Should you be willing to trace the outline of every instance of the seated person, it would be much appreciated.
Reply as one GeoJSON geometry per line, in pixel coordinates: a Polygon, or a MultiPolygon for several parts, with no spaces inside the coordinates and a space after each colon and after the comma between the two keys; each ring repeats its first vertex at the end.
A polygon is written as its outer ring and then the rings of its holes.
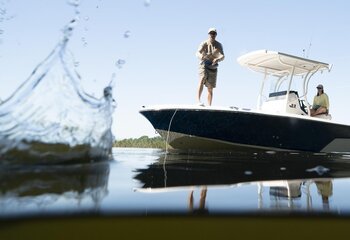
{"type": "Polygon", "coordinates": [[[323,85],[319,84],[317,87],[317,94],[314,98],[312,107],[310,110],[311,116],[315,116],[321,114],[328,114],[329,106],[329,99],[327,94],[325,92],[324,94],[323,85]]]}

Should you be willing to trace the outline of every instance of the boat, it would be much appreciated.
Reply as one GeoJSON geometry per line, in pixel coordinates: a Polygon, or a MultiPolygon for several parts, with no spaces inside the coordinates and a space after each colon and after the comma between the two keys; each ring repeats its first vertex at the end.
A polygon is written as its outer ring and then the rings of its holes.
{"type": "Polygon", "coordinates": [[[206,152],[248,150],[297,151],[335,153],[350,152],[350,125],[333,121],[330,113],[320,115],[312,117],[309,110],[311,105],[308,100],[308,89],[311,78],[317,73],[330,72],[332,65],[326,63],[279,52],[266,50],[258,50],[240,56],[237,60],[240,65],[262,74],[263,78],[258,96],[256,109],[251,109],[235,107],[183,105],[165,105],[143,106],[140,113],[152,124],[154,128],[166,142],[170,149],[185,152],[206,152]],[[300,88],[291,88],[297,84],[300,88]]]}

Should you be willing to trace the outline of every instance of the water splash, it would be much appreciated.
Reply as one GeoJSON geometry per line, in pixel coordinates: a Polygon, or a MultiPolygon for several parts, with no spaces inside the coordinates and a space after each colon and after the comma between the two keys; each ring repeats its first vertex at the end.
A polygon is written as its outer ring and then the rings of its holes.
{"type": "MultiPolygon", "coordinates": [[[[84,92],[80,83],[81,81],[79,74],[75,71],[75,66],[74,56],[67,51],[67,45],[78,19],[76,16],[70,23],[66,25],[63,31],[63,37],[47,58],[38,65],[26,81],[5,101],[0,106],[0,164],[17,162],[24,163],[52,163],[75,160],[107,159],[110,155],[113,141],[113,136],[111,132],[112,116],[115,104],[112,95],[112,83],[104,89],[102,98],[98,99],[84,92]]],[[[79,1],[70,1],[76,8],[79,1]]]]}
{"type": "Polygon", "coordinates": [[[3,23],[7,20],[9,20],[9,19],[6,6],[4,2],[0,2],[0,46],[3,42],[3,37],[5,32],[3,23]]]}
{"type": "Polygon", "coordinates": [[[126,61],[122,59],[118,59],[115,64],[117,68],[118,67],[120,69],[125,65],[126,61]]]}
{"type": "Polygon", "coordinates": [[[86,47],[88,43],[87,42],[86,38],[84,37],[82,37],[81,40],[82,42],[84,47],[86,47]]]}

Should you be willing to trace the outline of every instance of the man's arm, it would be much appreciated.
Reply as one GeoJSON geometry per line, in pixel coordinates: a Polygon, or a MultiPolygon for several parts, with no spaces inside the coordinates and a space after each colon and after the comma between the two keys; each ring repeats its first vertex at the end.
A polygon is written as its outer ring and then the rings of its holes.
{"type": "Polygon", "coordinates": [[[206,56],[206,54],[204,50],[205,44],[205,42],[202,42],[199,47],[196,53],[197,58],[200,60],[204,60],[206,56]]]}
{"type": "Polygon", "coordinates": [[[219,62],[224,60],[225,57],[224,54],[223,48],[221,44],[219,42],[219,45],[217,49],[218,52],[216,53],[216,57],[213,61],[213,64],[215,64],[219,62]]]}
{"type": "Polygon", "coordinates": [[[218,59],[218,63],[220,61],[223,61],[225,57],[223,49],[222,44],[220,44],[220,49],[219,47],[220,56],[216,59],[218,59]]]}

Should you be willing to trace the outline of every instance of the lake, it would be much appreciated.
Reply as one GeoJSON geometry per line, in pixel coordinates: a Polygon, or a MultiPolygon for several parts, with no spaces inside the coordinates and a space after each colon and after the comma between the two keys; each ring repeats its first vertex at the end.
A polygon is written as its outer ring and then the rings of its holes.
{"type": "Polygon", "coordinates": [[[235,152],[228,154],[168,154],[159,149],[113,148],[113,161],[58,165],[8,165],[0,167],[0,216],[2,223],[27,219],[45,219],[78,218],[84,216],[92,216],[107,219],[113,217],[144,217],[148,218],[177,216],[186,219],[195,216],[233,219],[251,217],[261,219],[268,219],[272,216],[285,217],[303,217],[334,219],[348,219],[350,211],[350,191],[350,155],[301,153],[297,152],[235,152]]]}
{"type": "Polygon", "coordinates": [[[167,154],[159,149],[113,148],[113,161],[82,164],[50,165],[29,165],[2,166],[1,174],[0,216],[4,218],[28,215],[97,213],[101,214],[132,215],[175,214],[201,214],[218,215],[274,213],[332,214],[338,216],[348,216],[350,211],[349,193],[350,181],[350,155],[293,153],[294,152],[238,152],[227,154],[167,154]]]}

